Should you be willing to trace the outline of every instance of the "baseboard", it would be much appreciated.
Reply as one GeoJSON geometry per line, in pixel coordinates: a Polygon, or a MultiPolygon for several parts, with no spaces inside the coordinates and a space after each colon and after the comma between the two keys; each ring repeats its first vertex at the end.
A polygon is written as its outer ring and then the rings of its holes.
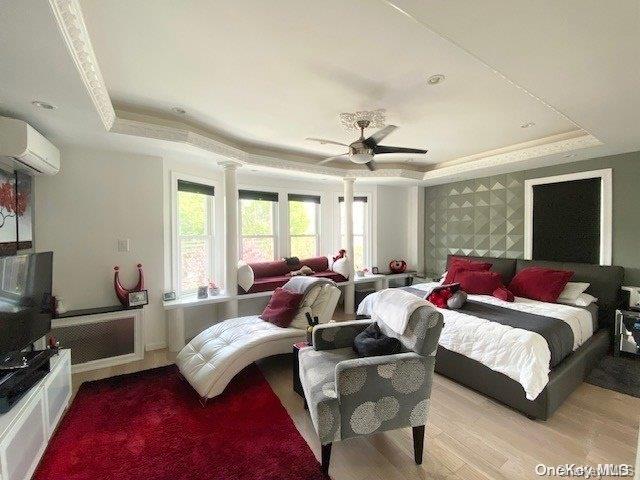
{"type": "Polygon", "coordinates": [[[167,348],[167,346],[166,342],[156,342],[154,343],[147,343],[145,346],[145,351],[150,351],[163,349],[167,348]]]}

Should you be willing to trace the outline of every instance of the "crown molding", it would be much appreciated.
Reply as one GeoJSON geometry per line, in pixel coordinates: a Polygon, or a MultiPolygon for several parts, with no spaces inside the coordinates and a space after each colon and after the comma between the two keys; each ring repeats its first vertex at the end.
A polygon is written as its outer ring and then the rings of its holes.
{"type": "Polygon", "coordinates": [[[454,163],[449,162],[424,173],[423,180],[430,181],[462,174],[470,173],[480,170],[512,166],[532,159],[565,153],[581,149],[603,145],[601,141],[592,135],[582,132],[577,137],[573,131],[573,135],[564,134],[547,137],[548,143],[539,143],[541,141],[527,142],[534,145],[507,151],[493,151],[501,153],[486,152],[488,153],[464,157],[468,160],[460,159],[454,163]]]}
{"type": "Polygon", "coordinates": [[[78,0],[48,0],[53,12],[63,39],[90,97],[106,130],[110,130],[114,122],[116,115],[95,55],[78,0]]]}

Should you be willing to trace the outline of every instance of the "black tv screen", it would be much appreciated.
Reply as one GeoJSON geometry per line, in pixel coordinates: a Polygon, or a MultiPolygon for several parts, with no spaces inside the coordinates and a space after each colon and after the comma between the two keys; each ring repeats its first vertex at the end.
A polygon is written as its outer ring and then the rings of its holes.
{"type": "Polygon", "coordinates": [[[0,257],[0,354],[21,350],[45,335],[50,331],[52,315],[51,305],[53,252],[39,253],[0,257]]]}

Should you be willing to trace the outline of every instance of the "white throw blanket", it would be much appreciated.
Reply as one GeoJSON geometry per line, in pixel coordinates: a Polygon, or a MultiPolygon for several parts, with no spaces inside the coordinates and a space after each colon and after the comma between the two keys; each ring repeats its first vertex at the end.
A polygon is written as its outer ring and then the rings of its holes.
{"type": "MultiPolygon", "coordinates": [[[[549,380],[551,354],[546,340],[537,333],[492,322],[459,311],[437,308],[444,315],[444,326],[438,343],[443,347],[477,361],[493,370],[504,374],[522,385],[528,399],[533,400],[542,392],[549,380]]],[[[574,351],[593,335],[593,326],[590,313],[585,309],[559,304],[553,304],[517,297],[513,303],[506,302],[490,296],[480,295],[469,295],[469,299],[504,307],[559,319],[567,323],[572,329],[574,336],[574,351]]],[[[377,302],[376,297],[382,292],[377,292],[366,297],[359,306],[357,314],[372,316],[373,307],[377,302]]],[[[428,292],[437,284],[416,284],[412,287],[428,292]]]]}
{"type": "Polygon", "coordinates": [[[415,295],[405,291],[397,289],[386,289],[375,293],[375,299],[371,303],[371,317],[376,320],[384,323],[395,332],[401,335],[404,333],[411,315],[416,309],[422,306],[431,305],[427,301],[415,295]]]}

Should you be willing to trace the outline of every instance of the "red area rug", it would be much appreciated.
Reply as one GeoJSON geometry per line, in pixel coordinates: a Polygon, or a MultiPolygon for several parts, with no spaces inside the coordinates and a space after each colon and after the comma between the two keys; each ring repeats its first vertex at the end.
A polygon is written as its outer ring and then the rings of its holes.
{"type": "Polygon", "coordinates": [[[161,368],[89,383],[83,384],[50,444],[33,479],[38,480],[160,480],[196,479],[200,480],[329,479],[321,473],[319,463],[258,368],[254,364],[239,374],[222,395],[210,401],[205,408],[201,406],[196,393],[178,374],[175,366],[161,368]]]}

